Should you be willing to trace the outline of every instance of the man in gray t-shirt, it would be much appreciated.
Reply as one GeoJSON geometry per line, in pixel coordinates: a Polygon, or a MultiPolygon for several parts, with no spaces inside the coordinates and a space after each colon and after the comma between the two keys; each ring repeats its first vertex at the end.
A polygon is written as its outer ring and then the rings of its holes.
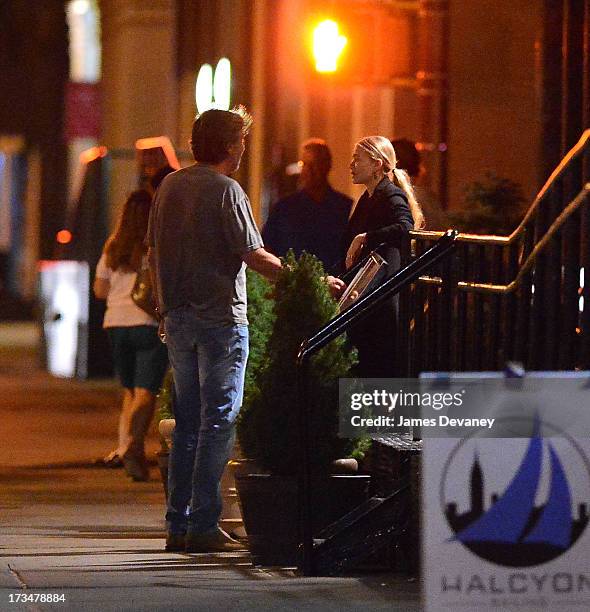
{"type": "Polygon", "coordinates": [[[220,481],[233,444],[235,420],[241,405],[248,346],[245,276],[246,264],[273,281],[281,268],[280,260],[265,250],[246,195],[238,183],[228,176],[238,169],[245,146],[244,140],[251,122],[250,117],[241,109],[237,111],[208,110],[197,118],[193,125],[191,145],[196,164],[168,175],[159,187],[151,213],[148,233],[149,257],[159,309],[164,318],[169,356],[174,378],[174,410],[176,422],[170,459],[166,549],[171,551],[206,552],[236,550],[242,546],[217,526],[221,512],[220,481]]]}
{"type": "Polygon", "coordinates": [[[157,235],[159,248],[155,252],[155,269],[161,314],[190,303],[201,320],[214,324],[247,323],[246,310],[245,266],[242,256],[262,247],[263,241],[253,218],[248,198],[236,180],[203,165],[196,164],[169,175],[163,182],[156,195],[148,232],[150,245],[155,245],[157,235]]]}

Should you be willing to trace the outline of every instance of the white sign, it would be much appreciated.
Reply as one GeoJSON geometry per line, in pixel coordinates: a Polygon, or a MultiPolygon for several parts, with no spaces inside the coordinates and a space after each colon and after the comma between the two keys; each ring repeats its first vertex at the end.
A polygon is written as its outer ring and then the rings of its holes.
{"type": "MultiPolygon", "coordinates": [[[[551,402],[550,406],[539,405],[535,417],[501,414],[505,429],[514,420],[514,431],[522,432],[523,419],[528,419],[529,437],[491,438],[482,430],[461,439],[430,438],[423,441],[423,535],[425,598],[427,611],[518,610],[524,611],[555,610],[571,612],[590,610],[590,531],[588,527],[590,508],[590,438],[579,438],[560,422],[560,407],[551,402]]],[[[572,376],[572,394],[589,396],[590,391],[580,380],[588,380],[588,372],[572,376]]],[[[490,398],[490,404],[500,405],[498,398],[490,398]]]]}
{"type": "Polygon", "coordinates": [[[44,311],[44,328],[47,351],[47,369],[54,376],[71,378],[75,376],[79,342],[78,336],[80,328],[86,327],[88,322],[89,278],[88,262],[70,261],[40,261],[40,296],[44,311]]]}

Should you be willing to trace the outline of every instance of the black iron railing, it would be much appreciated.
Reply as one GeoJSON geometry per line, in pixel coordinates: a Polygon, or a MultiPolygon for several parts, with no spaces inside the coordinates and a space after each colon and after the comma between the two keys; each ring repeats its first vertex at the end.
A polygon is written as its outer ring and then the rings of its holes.
{"type": "Polygon", "coordinates": [[[453,250],[457,236],[457,232],[450,230],[425,252],[343,312],[334,318],[313,336],[302,344],[297,359],[297,380],[299,392],[299,429],[301,445],[301,456],[299,480],[299,511],[303,558],[301,568],[304,575],[314,575],[313,560],[312,501],[310,462],[310,434],[309,429],[310,415],[312,408],[307,388],[309,360],[311,356],[347,330],[350,326],[369,315],[386,299],[398,293],[437,263],[447,257],[453,250]]]}
{"type": "MultiPolygon", "coordinates": [[[[453,258],[445,260],[430,275],[421,277],[410,290],[400,296],[400,331],[398,340],[399,352],[406,358],[400,369],[400,376],[417,376],[420,371],[477,371],[502,369],[507,361],[519,361],[529,370],[557,370],[590,369],[590,207],[586,206],[590,190],[590,130],[587,130],[559,165],[541,190],[518,228],[509,236],[486,236],[459,234],[453,258]]],[[[412,232],[415,256],[426,252],[442,234],[435,232],[412,232]]]]}

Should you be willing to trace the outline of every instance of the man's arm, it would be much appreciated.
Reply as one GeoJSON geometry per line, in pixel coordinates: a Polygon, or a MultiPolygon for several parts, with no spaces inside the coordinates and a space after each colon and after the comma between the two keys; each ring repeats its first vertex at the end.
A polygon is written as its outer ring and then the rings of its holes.
{"type": "Polygon", "coordinates": [[[268,251],[261,247],[252,251],[250,251],[242,255],[243,261],[251,268],[263,276],[272,281],[276,281],[282,266],[280,259],[268,251]]]}
{"type": "Polygon", "coordinates": [[[158,321],[159,321],[158,328],[158,335],[162,342],[166,342],[165,320],[161,314],[161,304],[157,290],[156,276],[155,271],[155,261],[154,248],[148,245],[147,258],[148,266],[152,288],[152,298],[158,321]]]}
{"type": "MultiPolygon", "coordinates": [[[[281,260],[263,248],[259,248],[242,255],[243,261],[251,268],[273,282],[277,280],[278,275],[282,268],[281,260]]],[[[346,285],[341,279],[329,275],[325,279],[333,298],[338,299],[346,287],[346,285]]]]}
{"type": "Polygon", "coordinates": [[[154,302],[155,308],[159,311],[161,304],[157,290],[156,276],[155,271],[155,260],[154,251],[153,247],[148,247],[147,257],[151,283],[152,287],[152,294],[154,302]]]}

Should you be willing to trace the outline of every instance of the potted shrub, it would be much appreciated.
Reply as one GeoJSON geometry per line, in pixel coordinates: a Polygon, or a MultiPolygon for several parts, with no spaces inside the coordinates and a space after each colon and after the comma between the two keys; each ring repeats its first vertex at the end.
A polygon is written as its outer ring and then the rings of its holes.
{"type": "MultiPolygon", "coordinates": [[[[274,321],[265,353],[250,371],[251,378],[238,423],[238,437],[243,454],[261,468],[262,474],[237,475],[236,482],[251,553],[255,562],[267,565],[295,564],[298,544],[297,521],[297,475],[300,449],[297,430],[298,398],[295,376],[295,361],[301,342],[319,329],[335,315],[337,306],[328,291],[321,262],[305,252],[298,261],[290,252],[285,259],[285,266],[274,288],[274,321]]],[[[356,358],[342,336],[320,351],[312,360],[310,372],[309,396],[314,398],[313,422],[309,425],[313,441],[312,472],[316,480],[314,488],[316,505],[314,529],[318,530],[345,514],[365,499],[368,487],[368,476],[330,476],[330,469],[334,460],[351,454],[355,449],[355,443],[338,437],[338,378],[347,376],[356,358]]]]}

